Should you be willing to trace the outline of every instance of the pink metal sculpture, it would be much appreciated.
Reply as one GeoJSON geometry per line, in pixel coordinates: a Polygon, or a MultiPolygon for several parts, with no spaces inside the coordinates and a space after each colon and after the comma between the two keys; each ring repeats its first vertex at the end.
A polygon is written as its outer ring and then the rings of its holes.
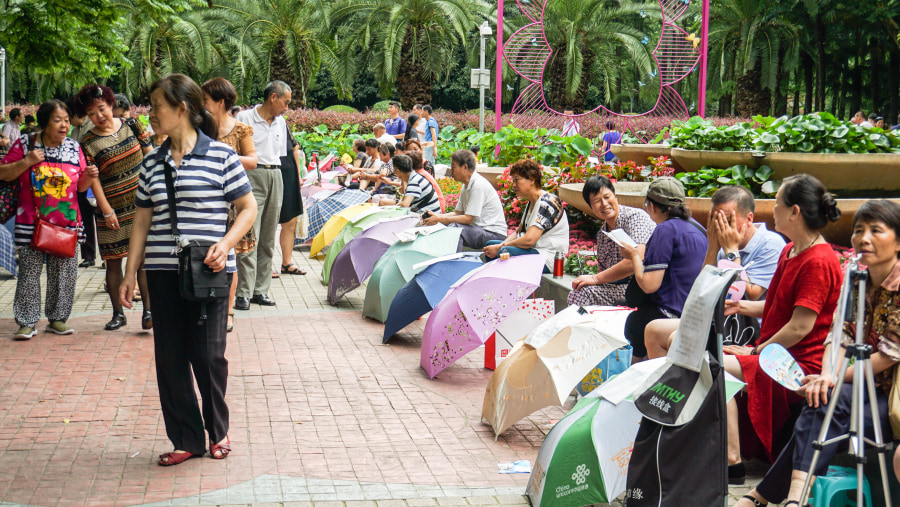
{"type": "MultiPolygon", "coordinates": [[[[691,0],[659,0],[662,28],[659,40],[651,55],[656,68],[646,76],[647,81],[659,77],[660,93],[652,108],[644,113],[627,115],[600,105],[576,117],[590,117],[591,122],[598,121],[603,124],[612,119],[618,130],[628,131],[645,142],[670,123],[671,119],[688,119],[689,111],[674,85],[685,78],[701,61],[701,51],[705,54],[707,33],[708,0],[704,0],[703,29],[700,40],[701,50],[696,47],[695,37],[675,24],[688,8],[691,0]]],[[[496,129],[501,128],[501,106],[502,60],[505,56],[509,66],[528,83],[518,96],[512,108],[512,123],[522,129],[561,124],[565,116],[550,107],[544,94],[544,70],[552,51],[544,34],[543,18],[547,0],[517,0],[519,8],[531,22],[514,33],[505,44],[498,44],[496,88],[496,129]]],[[[700,82],[699,113],[703,115],[705,98],[705,60],[701,70],[700,82]]],[[[498,1],[498,41],[502,41],[502,24],[503,0],[498,1]]]]}

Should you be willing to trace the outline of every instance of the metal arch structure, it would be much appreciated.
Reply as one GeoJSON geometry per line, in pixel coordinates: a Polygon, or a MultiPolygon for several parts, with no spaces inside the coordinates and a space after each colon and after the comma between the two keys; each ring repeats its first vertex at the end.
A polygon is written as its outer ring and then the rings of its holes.
{"type": "MultiPolygon", "coordinates": [[[[709,0],[702,0],[702,27],[699,51],[692,37],[676,24],[686,11],[692,0],[658,0],[662,16],[660,38],[651,55],[657,69],[648,78],[660,78],[660,93],[653,107],[644,113],[632,115],[614,111],[603,105],[574,117],[592,116],[602,121],[613,119],[619,128],[629,131],[640,138],[644,132],[658,132],[674,118],[686,119],[690,116],[688,108],[674,86],[699,66],[698,115],[705,116],[706,61],[708,45],[709,0]]],[[[528,83],[515,100],[511,113],[513,124],[523,128],[531,128],[548,125],[552,121],[569,117],[550,107],[544,94],[544,70],[552,52],[544,33],[544,11],[548,0],[516,0],[520,10],[531,22],[514,33],[504,45],[503,41],[503,0],[498,0],[496,77],[495,82],[495,129],[502,129],[502,65],[504,58],[513,71],[528,83]]]]}

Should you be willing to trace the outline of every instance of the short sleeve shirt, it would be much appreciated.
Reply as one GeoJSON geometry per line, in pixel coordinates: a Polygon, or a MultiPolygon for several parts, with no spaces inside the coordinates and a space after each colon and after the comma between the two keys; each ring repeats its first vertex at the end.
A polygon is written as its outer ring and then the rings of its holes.
{"type": "Polygon", "coordinates": [[[607,143],[608,147],[608,151],[604,155],[604,161],[608,162],[613,160],[615,156],[611,149],[612,145],[620,143],[622,138],[622,134],[614,131],[610,131],[603,135],[602,140],[607,143]]]}
{"type": "Polygon", "coordinates": [[[405,192],[404,198],[412,195],[413,199],[410,205],[410,209],[417,212],[426,210],[435,213],[440,213],[440,203],[436,192],[433,186],[426,178],[414,171],[410,173],[405,192]]]}
{"type": "Polygon", "coordinates": [[[253,128],[253,139],[259,164],[277,166],[281,166],[281,157],[288,155],[287,148],[287,126],[283,116],[276,116],[271,124],[259,115],[258,111],[259,105],[252,109],[239,112],[236,116],[236,120],[253,128]]]}
{"type": "Polygon", "coordinates": [[[534,225],[544,231],[534,247],[540,254],[544,255],[546,267],[552,269],[555,254],[560,251],[564,256],[568,249],[569,239],[569,226],[567,216],[563,209],[562,202],[558,196],[544,191],[532,211],[530,201],[525,207],[521,229],[521,234],[534,225]]]}
{"type": "MultiPolygon", "coordinates": [[[[646,245],[654,231],[656,225],[648,214],[642,209],[627,206],[619,205],[619,212],[616,222],[616,228],[624,230],[637,244],[646,245]]],[[[597,244],[597,252],[598,270],[603,271],[610,268],[623,260],[618,246],[602,231],[611,232],[606,222],[602,221],[596,238],[597,244]]]]}
{"type": "Polygon", "coordinates": [[[705,233],[691,221],[680,219],[670,219],[656,226],[650,239],[646,245],[644,261],[645,272],[664,269],[665,273],[659,289],[649,296],[661,307],[678,315],[682,312],[684,303],[693,284],[704,264],[708,241],[705,233]]]}
{"type": "Polygon", "coordinates": [[[477,172],[473,172],[469,181],[462,189],[459,195],[459,200],[455,210],[462,214],[474,217],[471,224],[487,231],[499,234],[506,234],[508,229],[505,218],[502,204],[497,193],[491,184],[477,172]]]}
{"type": "Polygon", "coordinates": [[[398,116],[397,118],[393,119],[389,119],[384,122],[386,129],[386,133],[393,136],[399,134],[405,134],[407,129],[407,122],[402,118],[398,116]]]}
{"type": "MultiPolygon", "coordinates": [[[[778,264],[778,260],[785,245],[784,239],[777,233],[767,230],[765,223],[754,224],[758,230],[744,248],[739,250],[742,265],[746,266],[746,273],[751,283],[768,289],[778,264]]],[[[724,252],[720,249],[718,256],[718,261],[725,258],[724,252]]]]}
{"type": "Polygon", "coordinates": [[[433,117],[428,119],[426,126],[425,135],[424,139],[426,142],[431,141],[435,141],[432,135],[431,128],[434,128],[434,131],[438,134],[439,130],[438,122],[433,117]]]}
{"type": "MultiPolygon", "coordinates": [[[[220,241],[225,236],[230,203],[252,191],[249,180],[237,155],[230,146],[211,139],[198,130],[198,139],[192,151],[184,156],[174,175],[178,227],[183,239],[194,240],[220,241]]],[[[170,153],[170,141],[168,140],[147,155],[142,162],[135,202],[136,207],[153,208],[153,215],[146,243],[145,260],[145,270],[177,270],[178,264],[170,220],[165,179],[165,163],[174,166],[170,153]]],[[[226,265],[227,272],[236,272],[235,254],[232,249],[228,254],[226,265]]]]}

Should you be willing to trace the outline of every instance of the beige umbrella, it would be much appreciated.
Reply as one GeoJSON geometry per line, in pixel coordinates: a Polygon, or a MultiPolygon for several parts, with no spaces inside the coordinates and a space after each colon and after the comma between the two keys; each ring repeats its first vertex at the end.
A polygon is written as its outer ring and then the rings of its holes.
{"type": "Polygon", "coordinates": [[[571,306],[542,323],[523,340],[517,343],[507,358],[498,365],[489,382],[483,403],[482,418],[489,422],[498,436],[523,417],[547,406],[561,406],[576,385],[606,356],[628,343],[624,336],[624,323],[631,310],[614,307],[589,307],[585,309],[571,306]]]}

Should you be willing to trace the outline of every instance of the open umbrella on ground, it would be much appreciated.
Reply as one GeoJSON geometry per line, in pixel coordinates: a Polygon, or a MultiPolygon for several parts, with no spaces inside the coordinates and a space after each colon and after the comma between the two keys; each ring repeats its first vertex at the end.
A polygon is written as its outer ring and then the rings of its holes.
{"type": "Polygon", "coordinates": [[[386,319],[388,311],[395,296],[403,286],[425,267],[413,268],[413,266],[424,261],[456,252],[461,229],[455,228],[442,228],[425,235],[417,235],[413,241],[394,243],[375,264],[372,275],[368,283],[362,314],[383,323],[386,319]]]}
{"type": "Polygon", "coordinates": [[[386,319],[383,343],[387,343],[389,338],[420,317],[433,309],[449,291],[452,285],[469,272],[483,265],[480,256],[480,252],[472,252],[468,254],[453,254],[426,267],[403,286],[393,299],[386,319]]]}
{"type": "Polygon", "coordinates": [[[332,216],[349,207],[368,201],[371,197],[368,193],[355,189],[349,189],[343,188],[334,192],[330,195],[309,205],[307,209],[309,225],[308,230],[308,237],[314,237],[324,226],[327,220],[332,216]]]}
{"type": "Polygon", "coordinates": [[[339,184],[325,183],[318,184],[315,182],[306,180],[301,188],[302,197],[306,199],[312,198],[312,196],[323,190],[335,191],[343,187],[339,184]]]}
{"type": "Polygon", "coordinates": [[[347,243],[354,237],[364,230],[382,220],[409,215],[409,208],[393,206],[379,207],[381,206],[375,206],[358,214],[348,221],[332,241],[329,247],[323,263],[322,274],[322,283],[327,284],[330,278],[330,272],[334,261],[347,243]]]}
{"type": "Polygon", "coordinates": [[[357,215],[373,207],[373,203],[362,203],[347,208],[331,216],[325,223],[321,230],[315,236],[312,241],[310,248],[310,258],[314,257],[326,246],[333,240],[348,221],[357,215]]]}
{"type": "Polygon", "coordinates": [[[358,287],[372,274],[375,264],[390,247],[399,240],[396,233],[413,227],[419,222],[419,217],[413,215],[384,220],[363,231],[349,241],[337,256],[331,268],[328,291],[328,302],[333,305],[347,293],[358,287]]]}
{"type": "Polygon", "coordinates": [[[539,286],[544,265],[543,255],[522,255],[505,259],[498,259],[470,272],[454,285],[449,292],[433,310],[426,323],[422,343],[420,363],[431,379],[465,354],[481,346],[502,321],[519,308],[519,304],[539,286]]]}
{"type": "Polygon", "coordinates": [[[17,266],[15,254],[15,247],[13,234],[0,223],[0,266],[10,272],[13,276],[17,276],[17,266]]]}
{"type": "Polygon", "coordinates": [[[526,415],[548,406],[562,406],[574,387],[606,356],[629,343],[624,336],[625,321],[632,310],[614,308],[604,312],[605,307],[587,307],[569,306],[536,327],[523,341],[516,344],[510,354],[497,368],[491,378],[484,397],[482,417],[488,421],[498,436],[526,415]]]}
{"type": "MultiPolygon", "coordinates": [[[[626,475],[631,455],[631,451],[642,417],[632,399],[634,393],[652,373],[665,365],[665,357],[634,365],[600,386],[578,402],[572,410],[551,429],[542,445],[527,485],[526,492],[534,507],[576,507],[598,503],[609,503],[626,491],[626,475]]],[[[734,377],[726,376],[726,397],[730,398],[744,385],[734,377]]]]}

